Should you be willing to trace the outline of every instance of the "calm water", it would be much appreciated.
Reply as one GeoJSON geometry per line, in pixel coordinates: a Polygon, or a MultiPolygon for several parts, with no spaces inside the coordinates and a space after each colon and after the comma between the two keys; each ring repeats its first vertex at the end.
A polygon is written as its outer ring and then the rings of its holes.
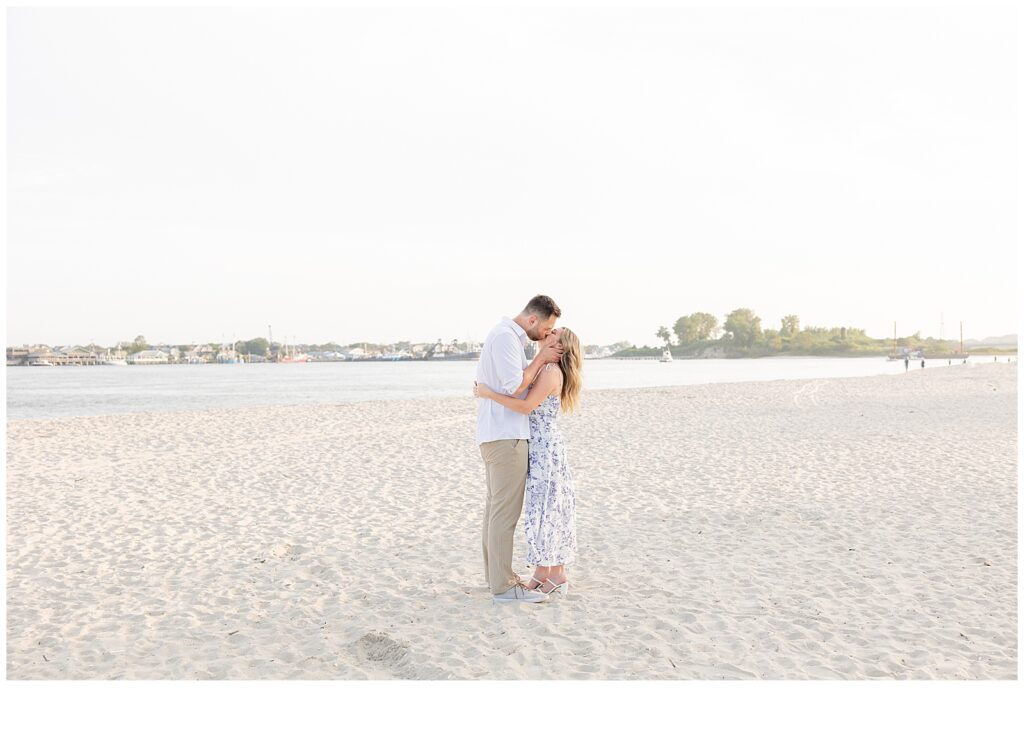
{"type": "MultiPolygon", "coordinates": [[[[430,397],[470,396],[476,362],[372,362],[346,363],[61,367],[7,367],[7,411],[9,419],[130,413],[134,412],[195,410],[264,405],[349,402],[430,397]]],[[[903,362],[889,362],[882,358],[838,358],[776,357],[755,359],[675,361],[667,365],[656,361],[589,360],[584,367],[585,388],[602,389],[804,378],[850,377],[904,372],[903,362]]],[[[970,358],[970,363],[993,362],[992,356],[970,358]]],[[[947,366],[946,359],[927,362],[929,367],[947,366]]],[[[919,366],[911,362],[911,371],[920,371],[919,366]]]]}

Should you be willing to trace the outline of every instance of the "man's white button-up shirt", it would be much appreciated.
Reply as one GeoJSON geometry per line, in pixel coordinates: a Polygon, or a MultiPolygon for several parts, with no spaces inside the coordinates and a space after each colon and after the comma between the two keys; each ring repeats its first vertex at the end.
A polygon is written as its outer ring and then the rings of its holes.
{"type": "MultiPolygon", "coordinates": [[[[503,316],[501,321],[493,328],[485,339],[476,373],[476,381],[499,393],[511,396],[523,381],[524,371],[529,365],[525,352],[525,346],[529,339],[525,331],[513,320],[503,316]]],[[[477,444],[502,439],[530,439],[528,416],[511,410],[492,400],[478,399],[477,444]]],[[[527,390],[517,397],[525,398],[527,390]]]]}

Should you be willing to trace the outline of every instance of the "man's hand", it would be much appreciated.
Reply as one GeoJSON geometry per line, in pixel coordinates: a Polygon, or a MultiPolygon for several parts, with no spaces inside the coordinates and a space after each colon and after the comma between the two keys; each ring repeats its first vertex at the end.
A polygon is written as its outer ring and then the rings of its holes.
{"type": "Polygon", "coordinates": [[[560,359],[564,350],[560,344],[553,344],[555,345],[548,346],[540,350],[539,355],[542,359],[544,363],[557,363],[560,359]]]}

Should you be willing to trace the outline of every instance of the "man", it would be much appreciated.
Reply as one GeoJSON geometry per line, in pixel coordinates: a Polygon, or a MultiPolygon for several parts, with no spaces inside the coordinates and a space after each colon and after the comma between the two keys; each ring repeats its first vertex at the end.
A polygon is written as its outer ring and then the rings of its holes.
{"type": "MultiPolygon", "coordinates": [[[[486,578],[495,602],[542,602],[548,597],[538,590],[526,590],[512,567],[513,535],[523,507],[528,462],[528,445],[530,434],[528,416],[508,409],[493,400],[480,399],[478,403],[477,439],[486,468],[487,488],[482,539],[486,578]]],[[[506,395],[524,398],[529,386],[546,363],[558,361],[563,349],[557,345],[539,350],[532,363],[526,359],[525,346],[528,340],[541,341],[550,334],[561,311],[550,297],[537,294],[514,319],[504,318],[490,332],[484,342],[475,380],[506,395]]]]}

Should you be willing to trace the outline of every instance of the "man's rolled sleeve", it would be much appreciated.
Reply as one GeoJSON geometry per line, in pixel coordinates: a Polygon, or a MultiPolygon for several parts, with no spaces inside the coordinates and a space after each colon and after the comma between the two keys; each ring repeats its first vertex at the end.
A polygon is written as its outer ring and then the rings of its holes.
{"type": "Polygon", "coordinates": [[[495,389],[511,397],[522,383],[524,374],[522,363],[523,348],[518,338],[513,334],[506,334],[495,337],[494,367],[499,381],[499,387],[495,389]]]}

